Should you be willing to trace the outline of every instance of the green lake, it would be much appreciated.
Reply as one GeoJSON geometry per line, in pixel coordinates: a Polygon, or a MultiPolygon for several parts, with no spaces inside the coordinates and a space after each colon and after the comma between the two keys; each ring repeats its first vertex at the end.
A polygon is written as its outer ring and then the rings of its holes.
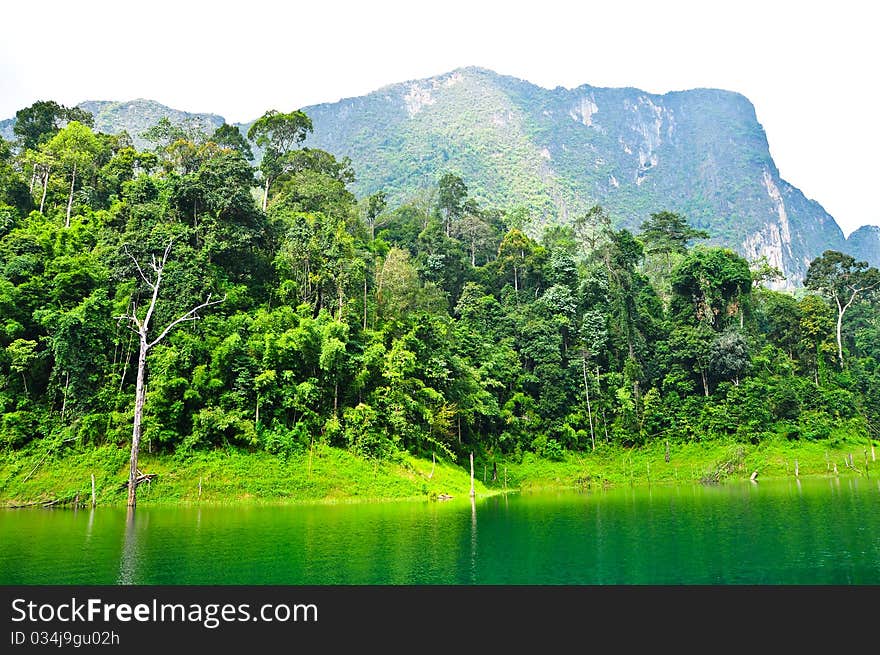
{"type": "Polygon", "coordinates": [[[129,522],[125,508],[98,508],[94,510],[0,510],[0,584],[269,584],[298,585],[443,584],[652,585],[741,584],[880,585],[880,480],[873,478],[818,478],[700,486],[656,486],[587,491],[545,492],[432,502],[283,505],[141,506],[129,522]]]}

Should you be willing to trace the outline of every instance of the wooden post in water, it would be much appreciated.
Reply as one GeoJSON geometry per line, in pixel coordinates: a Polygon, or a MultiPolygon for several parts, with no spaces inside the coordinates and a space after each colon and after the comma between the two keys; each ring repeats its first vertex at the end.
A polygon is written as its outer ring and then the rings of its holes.
{"type": "Polygon", "coordinates": [[[473,452],[470,453],[470,497],[475,497],[474,482],[474,470],[473,455],[473,452]]]}
{"type": "Polygon", "coordinates": [[[799,468],[798,461],[799,460],[795,459],[794,468],[794,474],[796,478],[799,477],[799,468]]]}
{"type": "Polygon", "coordinates": [[[669,464],[670,458],[670,453],[669,442],[670,441],[666,440],[665,445],[665,462],[669,464]]]}
{"type": "Polygon", "coordinates": [[[436,462],[435,461],[435,454],[436,453],[432,452],[432,467],[431,472],[427,478],[432,479],[434,474],[435,466],[436,462]]]}
{"type": "Polygon", "coordinates": [[[200,500],[202,493],[202,478],[201,475],[199,479],[198,490],[198,499],[200,500]]]}
{"type": "Polygon", "coordinates": [[[484,463],[484,474],[483,478],[484,484],[486,483],[487,479],[487,467],[484,463]]]}
{"type": "Polygon", "coordinates": [[[876,461],[875,451],[873,442],[871,445],[871,452],[872,462],[876,461]]]}
{"type": "Polygon", "coordinates": [[[507,487],[507,468],[505,464],[504,471],[504,489],[508,488],[507,487]]]}
{"type": "Polygon", "coordinates": [[[91,475],[91,506],[93,509],[96,505],[95,479],[93,472],[91,475]]]}

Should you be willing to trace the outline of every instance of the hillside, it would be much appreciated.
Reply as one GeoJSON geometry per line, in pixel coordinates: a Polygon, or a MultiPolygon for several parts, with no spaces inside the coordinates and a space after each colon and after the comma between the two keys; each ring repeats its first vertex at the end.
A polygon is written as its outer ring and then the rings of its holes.
{"type": "Polygon", "coordinates": [[[102,132],[115,133],[125,129],[129,134],[138,149],[150,148],[152,144],[141,137],[142,133],[154,125],[162,118],[167,118],[176,125],[187,124],[198,130],[210,133],[225,122],[223,118],[215,114],[199,114],[180,111],[150,100],[138,99],[125,102],[103,101],[89,101],[81,103],[77,106],[92,113],[95,118],[95,129],[102,132]]]}
{"type": "Polygon", "coordinates": [[[873,266],[880,267],[880,227],[876,226],[868,225],[861,227],[850,234],[847,240],[846,247],[848,252],[859,260],[866,261],[873,266]]]}
{"type": "MultiPolygon", "coordinates": [[[[786,273],[785,287],[799,287],[810,260],[828,249],[844,250],[875,263],[880,259],[876,228],[862,228],[846,240],[834,219],[816,202],[780,176],[752,103],[739,93],[714,89],[698,89],[655,95],[633,88],[580,87],[547,89],[481,68],[463,68],[435,77],[391,85],[364,96],[302,108],[313,120],[315,131],[305,143],[351,159],[357,178],[352,190],[360,197],[384,189],[391,207],[405,201],[422,188],[433,186],[444,171],[456,172],[464,178],[471,195],[483,203],[501,208],[526,207],[533,219],[529,231],[537,238],[546,224],[566,223],[598,202],[610,210],[619,225],[636,229],[651,212],[669,210],[685,214],[692,224],[711,233],[713,243],[731,247],[752,261],[763,256],[786,273]]],[[[78,105],[94,114],[96,129],[109,132],[128,131],[139,148],[150,146],[139,135],[162,117],[209,132],[224,122],[220,115],[182,112],[153,101],[140,99],[127,102],[91,101],[78,105]]],[[[0,134],[11,139],[13,120],[0,122],[0,134]]],[[[246,133],[249,123],[238,125],[246,133]]]]}
{"type": "Polygon", "coordinates": [[[567,221],[597,202],[611,210],[621,225],[635,228],[652,212],[665,209],[684,213],[694,225],[708,230],[716,243],[729,245],[752,260],[763,255],[788,274],[788,285],[798,285],[810,260],[827,248],[845,248],[843,234],[831,215],[779,176],[752,104],[740,94],[709,88],[655,95],[631,88],[600,88],[586,85],[573,89],[548,89],[478,68],[465,68],[437,77],[389,86],[363,97],[303,108],[313,119],[316,131],[307,144],[350,156],[359,177],[354,189],[359,195],[385,189],[393,203],[402,201],[418,188],[432,184],[442,171],[452,170],[463,176],[473,195],[492,205],[529,207],[535,220],[532,230],[536,235],[544,224],[567,221]]]}

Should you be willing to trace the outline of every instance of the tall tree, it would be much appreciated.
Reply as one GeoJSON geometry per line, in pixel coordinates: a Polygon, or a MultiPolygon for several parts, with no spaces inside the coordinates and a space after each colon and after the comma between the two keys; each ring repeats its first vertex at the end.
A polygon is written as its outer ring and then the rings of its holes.
{"type": "Polygon", "coordinates": [[[274,109],[268,111],[251,126],[247,134],[247,138],[263,149],[263,156],[259,167],[264,179],[263,211],[267,207],[269,191],[272,183],[284,172],[287,155],[305,140],[307,134],[313,131],[312,120],[303,112],[298,110],[288,113],[281,113],[274,109]]]}
{"type": "Polygon", "coordinates": [[[127,505],[134,508],[136,504],[136,491],[138,475],[138,460],[142,418],[145,401],[146,377],[146,360],[148,352],[157,344],[162,341],[175,326],[186,321],[199,320],[199,310],[221,303],[225,298],[212,301],[210,293],[205,301],[170,322],[155,339],[150,339],[151,321],[156,307],[164,270],[173,244],[173,240],[170,240],[162,256],[158,259],[153,255],[149,267],[152,271],[152,275],[147,274],[126,248],[125,252],[133,262],[140,278],[151,291],[150,299],[143,317],[139,316],[138,308],[135,302],[130,303],[130,314],[119,316],[118,320],[127,322],[129,327],[139,338],[139,349],[135,395],[135,404],[130,462],[127,505]]]}
{"type": "Polygon", "coordinates": [[[93,127],[94,121],[92,114],[80,108],[74,107],[67,107],[51,101],[39,101],[28,107],[17,111],[13,132],[20,140],[23,149],[34,149],[51,138],[68,122],[76,121],[89,127],[93,127]]]}
{"type": "Polygon", "coordinates": [[[438,185],[438,206],[443,216],[446,236],[450,237],[452,223],[462,216],[468,193],[467,186],[462,178],[452,173],[445,173],[440,179],[438,185]]]}
{"type": "Polygon", "coordinates": [[[600,242],[611,230],[611,217],[602,206],[597,204],[584,213],[575,217],[573,224],[574,233],[584,255],[589,256],[598,246],[600,242]]]}
{"type": "Polygon", "coordinates": [[[709,237],[708,232],[692,228],[685,217],[677,213],[663,211],[651,214],[649,218],[642,222],[639,238],[645,246],[646,262],[645,268],[654,286],[667,303],[671,296],[670,281],[670,274],[673,267],[687,252],[688,242],[694,239],[704,239],[709,237]]]}
{"type": "Polygon", "coordinates": [[[752,288],[752,277],[747,261],[729,249],[697,246],[672,270],[671,284],[673,296],[671,306],[672,314],[681,320],[704,323],[717,331],[722,331],[734,316],[743,324],[743,304],[750,296],[752,288]]]}
{"type": "Polygon", "coordinates": [[[699,238],[704,239],[710,237],[707,231],[691,228],[685,217],[677,213],[665,211],[650,214],[650,217],[640,225],[641,231],[639,235],[645,245],[645,252],[650,255],[661,255],[668,259],[673,254],[684,254],[687,250],[688,241],[699,238]]]}
{"type": "Polygon", "coordinates": [[[858,298],[866,296],[880,286],[880,271],[874,267],[869,267],[867,262],[856,261],[854,257],[837,251],[826,250],[823,255],[814,259],[809,266],[803,285],[808,289],[816,291],[833,301],[837,309],[836,333],[839,365],[843,366],[842,327],[843,319],[846,312],[858,298]]]}
{"type": "Polygon", "coordinates": [[[238,127],[224,123],[217,128],[209,139],[221,146],[235,150],[242,154],[248,161],[254,158],[252,150],[249,144],[242,134],[238,127]]]}
{"type": "Polygon", "coordinates": [[[62,166],[70,171],[70,184],[66,212],[65,226],[69,228],[75,187],[78,171],[81,177],[87,167],[91,166],[96,156],[99,146],[98,140],[88,127],[77,121],[73,121],[61,130],[46,144],[46,148],[62,166]]]}
{"type": "Polygon", "coordinates": [[[372,241],[375,237],[375,228],[376,220],[381,213],[387,208],[386,195],[383,191],[379,191],[365,198],[364,215],[365,219],[370,230],[370,238],[372,241]]]}

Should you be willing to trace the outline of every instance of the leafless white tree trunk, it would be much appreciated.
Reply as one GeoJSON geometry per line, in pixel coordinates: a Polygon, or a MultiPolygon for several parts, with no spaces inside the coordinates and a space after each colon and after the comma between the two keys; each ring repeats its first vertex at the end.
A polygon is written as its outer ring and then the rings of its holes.
{"type": "Polygon", "coordinates": [[[43,179],[42,192],[39,211],[43,214],[47,191],[48,183],[49,179],[49,175],[51,171],[51,167],[47,166],[44,170],[44,175],[43,179]]]}
{"type": "Polygon", "coordinates": [[[595,442],[594,427],[593,423],[589,393],[589,388],[586,362],[587,358],[586,351],[582,352],[583,376],[584,386],[586,397],[591,440],[592,450],[595,451],[595,442]]]}
{"type": "Polygon", "coordinates": [[[71,179],[71,182],[67,207],[66,213],[65,228],[69,228],[70,224],[70,220],[72,209],[72,205],[74,192],[74,188],[76,177],[76,162],[74,162],[71,179]]]}
{"type": "Polygon", "coordinates": [[[221,303],[225,298],[212,301],[210,293],[205,301],[169,323],[154,340],[149,339],[150,325],[156,305],[164,271],[173,243],[173,238],[167,245],[161,258],[157,260],[154,254],[151,259],[152,278],[147,275],[126,247],[125,252],[133,261],[141,279],[152,291],[150,301],[143,319],[138,317],[135,302],[131,306],[131,314],[116,317],[121,321],[128,321],[128,326],[140,339],[135,396],[135,404],[128,487],[128,507],[135,507],[138,472],[137,468],[143,411],[145,400],[146,360],[149,350],[164,339],[171,330],[181,322],[199,320],[198,311],[207,307],[221,303]]]}

